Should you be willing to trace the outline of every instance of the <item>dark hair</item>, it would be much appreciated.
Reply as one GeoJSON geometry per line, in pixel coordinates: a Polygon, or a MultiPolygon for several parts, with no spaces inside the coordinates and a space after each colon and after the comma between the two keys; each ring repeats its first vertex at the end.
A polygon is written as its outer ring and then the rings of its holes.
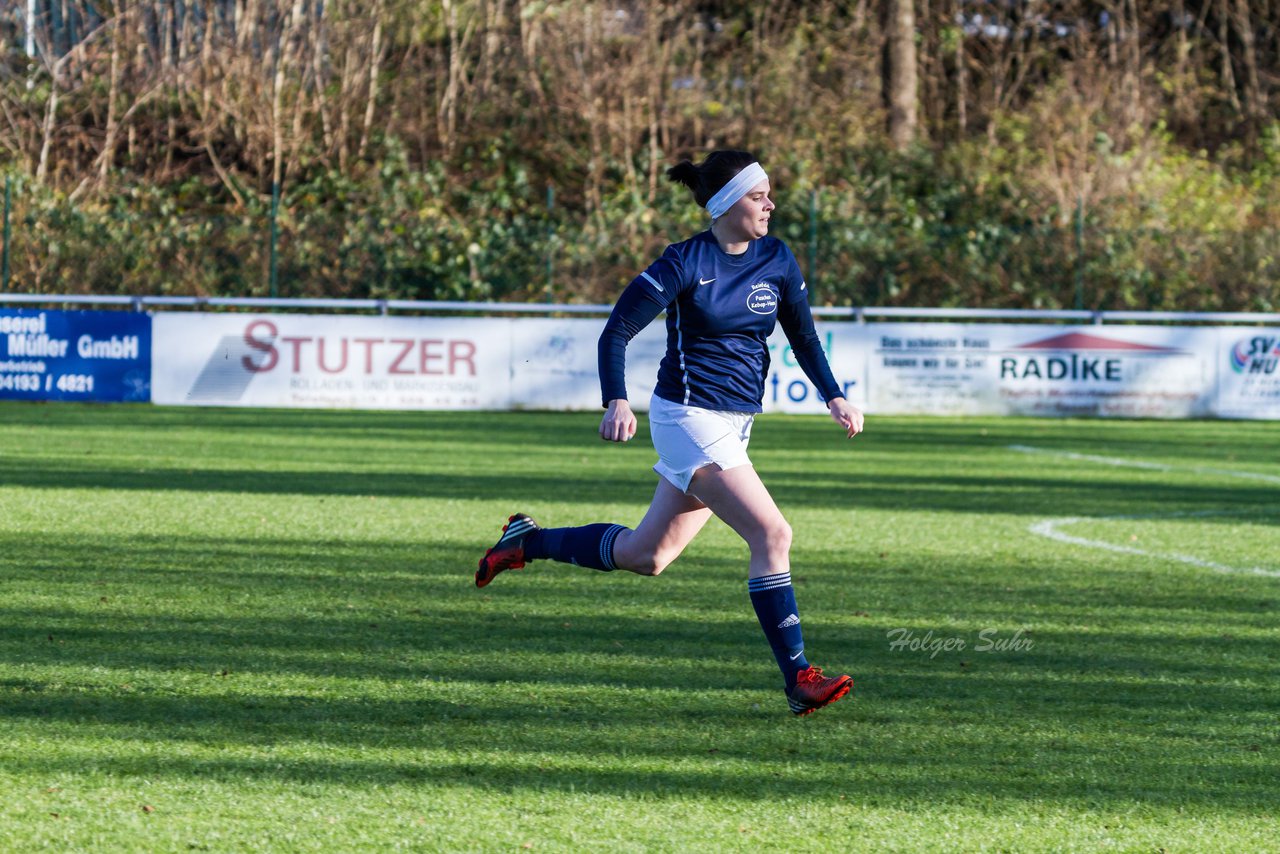
{"type": "Polygon", "coordinates": [[[666,173],[671,181],[683,184],[691,190],[698,205],[703,206],[741,170],[757,160],[755,156],[749,152],[737,150],[718,150],[712,152],[699,164],[695,165],[690,160],[685,160],[669,168],[666,173]]]}

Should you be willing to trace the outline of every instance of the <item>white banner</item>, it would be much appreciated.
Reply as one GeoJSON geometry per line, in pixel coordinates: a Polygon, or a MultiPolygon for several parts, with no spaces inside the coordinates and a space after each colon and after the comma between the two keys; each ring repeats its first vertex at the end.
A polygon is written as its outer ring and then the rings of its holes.
{"type": "MultiPolygon", "coordinates": [[[[597,345],[604,319],[538,319],[512,321],[512,400],[515,407],[547,409],[589,409],[601,407],[597,360],[597,345]]],[[[799,367],[782,332],[777,330],[768,342],[772,367],[766,385],[763,406],[765,411],[820,413],[826,410],[815,390],[799,367]]],[[[660,317],[633,339],[628,346],[626,379],[629,400],[636,411],[647,411],[656,382],[656,374],[666,348],[665,321],[660,317]]],[[[818,324],[818,331],[835,377],[855,405],[865,406],[866,364],[862,339],[845,335],[848,324],[818,324]]]]}
{"type": "MultiPolygon", "coordinates": [[[[513,405],[520,408],[563,410],[599,410],[602,404],[597,365],[597,344],[605,319],[558,319],[528,318],[512,322],[512,355],[511,374],[513,405]]],[[[655,385],[657,368],[665,351],[666,335],[664,322],[660,317],[633,339],[628,348],[626,379],[629,399],[636,411],[646,411],[655,385]]]]}
{"type": "MultiPolygon", "coordinates": [[[[597,343],[604,319],[400,317],[160,313],[153,318],[152,399],[160,404],[401,409],[509,409],[599,410],[597,343]]],[[[1043,324],[823,323],[816,326],[836,379],[850,401],[873,414],[1004,415],[1172,418],[1209,417],[1280,419],[1280,329],[1141,326],[1062,326],[1043,324]]],[[[764,411],[822,413],[823,406],[779,330],[769,341],[772,368],[765,387],[764,411]]],[[[635,409],[646,410],[666,343],[664,323],[659,318],[628,347],[627,389],[635,409]]]]}
{"type": "Polygon", "coordinates": [[[869,372],[870,412],[889,414],[945,414],[1179,418],[1204,416],[1210,412],[1214,390],[1216,330],[1168,327],[1102,326],[1069,327],[1041,325],[890,323],[862,327],[874,339],[869,372]]]}
{"type": "Polygon", "coordinates": [[[511,343],[510,320],[305,315],[167,314],[155,315],[153,329],[153,402],[167,404],[320,408],[414,409],[502,409],[511,406],[510,381],[511,343]]]}
{"type": "Polygon", "coordinates": [[[1222,418],[1280,419],[1280,328],[1256,329],[1227,328],[1218,330],[1217,375],[1217,398],[1213,414],[1222,418]]]}
{"type": "MultiPolygon", "coordinates": [[[[799,414],[826,413],[826,408],[816,390],[799,366],[780,327],[768,340],[772,367],[766,383],[763,407],[766,412],[783,412],[799,414]]],[[[850,402],[862,409],[867,408],[868,337],[858,330],[866,328],[844,323],[817,323],[816,329],[836,381],[850,402]]]]}

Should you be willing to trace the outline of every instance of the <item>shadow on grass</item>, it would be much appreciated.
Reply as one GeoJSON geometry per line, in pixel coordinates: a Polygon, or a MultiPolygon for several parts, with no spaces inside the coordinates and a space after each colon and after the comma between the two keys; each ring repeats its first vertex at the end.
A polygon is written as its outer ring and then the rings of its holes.
{"type": "MultiPolygon", "coordinates": [[[[0,484],[35,489],[94,489],[330,496],[367,496],[442,499],[510,498],[512,505],[569,498],[578,503],[619,503],[647,501],[657,477],[640,464],[627,470],[583,473],[523,471],[503,464],[491,473],[413,471],[395,472],[356,470],[307,471],[240,469],[124,468],[69,461],[45,461],[38,467],[15,459],[0,459],[0,484]]],[[[1155,512],[1250,511],[1273,505],[1278,489],[1265,483],[1144,482],[1140,485],[1113,477],[1091,479],[1073,475],[970,475],[897,473],[880,481],[826,474],[771,471],[762,463],[762,476],[782,508],[1000,513],[1014,515],[1117,515],[1135,512],[1134,490],[1141,489],[1142,505],[1155,512]]],[[[1276,524],[1277,516],[1258,516],[1260,523],[1276,524]]]]}
{"type": "Polygon", "coordinates": [[[508,792],[589,793],[628,797],[728,798],[767,801],[785,797],[825,803],[838,798],[900,809],[928,809],[966,802],[987,809],[1004,801],[1035,805],[1035,809],[1073,808],[1123,812],[1135,807],[1265,815],[1274,796],[1268,768],[1236,759],[1249,756],[1246,744],[1225,746],[1221,753],[1191,748],[1171,757],[1165,740],[1138,747],[1107,736],[1087,741],[1061,728],[1042,734],[993,726],[957,735],[911,733],[908,727],[851,722],[867,731],[850,739],[828,725],[816,745],[782,722],[765,723],[760,712],[723,709],[705,725],[718,731],[696,737],[635,727],[649,711],[625,700],[588,715],[543,707],[515,713],[509,702],[468,707],[409,701],[308,703],[304,697],[245,698],[242,712],[225,700],[193,705],[143,700],[61,704],[55,699],[32,704],[31,714],[94,728],[94,720],[123,711],[124,719],[108,734],[115,740],[166,741],[174,747],[167,756],[130,755],[117,745],[110,756],[74,751],[51,756],[30,755],[6,761],[6,771],[45,780],[89,773],[146,779],[173,777],[205,783],[266,779],[299,785],[468,787],[508,792]],[[352,749],[326,749],[324,745],[349,744],[353,731],[380,749],[399,744],[426,754],[421,758],[359,758],[352,749]],[[182,741],[227,747],[224,757],[187,754],[182,741]],[[315,738],[317,747],[301,757],[276,748],[315,738]],[[186,726],[155,721],[195,715],[186,726]],[[769,731],[785,726],[788,736],[770,738],[769,731]]]}
{"type": "Polygon", "coordinates": [[[476,441],[515,442],[541,447],[579,447],[594,437],[600,415],[588,412],[427,412],[312,410],[84,405],[72,404],[33,404],[0,401],[0,429],[70,431],[126,430],[140,440],[149,432],[169,440],[181,441],[195,432],[238,437],[249,452],[262,440],[279,437],[305,440],[324,435],[352,441],[390,440],[412,445],[430,441],[476,441]]]}
{"type": "MultiPolygon", "coordinates": [[[[35,489],[92,489],[451,499],[507,497],[521,506],[553,497],[587,503],[646,501],[655,484],[645,432],[630,447],[606,447],[595,438],[595,413],[404,413],[0,405],[0,429],[16,427],[10,453],[0,459],[0,484],[35,489]],[[88,447],[78,455],[53,453],[47,430],[78,436],[101,432],[102,460],[88,447]],[[311,436],[335,441],[335,450],[310,448],[307,466],[288,466],[290,443],[311,436]],[[231,465],[209,464],[219,458],[201,443],[216,439],[231,465]],[[470,445],[476,449],[473,463],[456,449],[470,445]],[[149,459],[157,447],[167,448],[169,458],[149,459]],[[129,432],[127,441],[109,431],[114,427],[129,432]],[[36,441],[32,452],[22,453],[23,441],[36,441]],[[138,462],[121,463],[118,456],[131,453],[138,462]],[[187,459],[200,459],[200,467],[186,467],[187,459]]],[[[824,419],[781,418],[758,429],[752,448],[767,483],[782,507],[905,511],[990,512],[1018,515],[1115,515],[1135,512],[1135,490],[1142,494],[1140,505],[1161,512],[1243,510],[1274,505],[1279,489],[1271,483],[1074,465],[1065,467],[1005,450],[1012,442],[1124,456],[1182,458],[1188,442],[1213,446],[1220,459],[1274,464],[1278,444],[1260,425],[1214,422],[1153,428],[1141,422],[1047,422],[1012,419],[932,423],[919,419],[882,419],[883,428],[845,444],[824,419]],[[805,469],[796,470],[790,454],[803,450],[805,469]],[[859,453],[875,459],[870,475],[861,467],[859,453]]],[[[1274,515],[1259,520],[1273,525],[1274,515]]]]}
{"type": "MultiPolygon", "coordinates": [[[[949,418],[867,417],[867,431],[853,441],[857,449],[962,458],[974,452],[1005,451],[1012,445],[1028,445],[1050,451],[1092,454],[1115,459],[1156,461],[1176,465],[1188,465],[1190,448],[1200,465],[1213,464],[1277,466],[1277,440],[1273,421],[1152,421],[1105,419],[949,418]]],[[[832,423],[822,418],[788,418],[779,423],[766,414],[752,437],[752,449],[820,448],[832,444],[832,423]]],[[[1019,453],[1020,467],[1034,468],[1038,461],[1019,453]]]]}
{"type": "MultiPolygon", "coordinates": [[[[891,567],[856,566],[858,596],[892,615],[865,621],[803,604],[810,643],[853,663],[859,696],[808,720],[791,720],[742,585],[740,559],[698,558],[699,573],[653,580],[624,576],[520,574],[482,592],[470,586],[474,551],[428,543],[272,539],[55,537],[29,532],[0,542],[0,717],[7,729],[41,748],[6,758],[6,771],[41,776],[84,773],[430,786],[692,797],[852,799],[906,809],[928,803],[1011,801],[1108,807],[1134,804],[1257,812],[1274,801],[1274,662],[1280,659],[1269,581],[1214,578],[1164,586],[1097,570],[1072,587],[1072,568],[1038,560],[1036,580],[957,557],[941,569],[903,547],[891,567]],[[951,633],[948,614],[969,624],[1032,612],[1034,648],[1016,656],[907,655],[890,650],[885,632],[896,626],[951,633]]],[[[448,439],[516,461],[525,447],[578,453],[595,415],[405,414],[0,406],[0,425],[33,450],[0,459],[0,482],[9,487],[464,498],[642,502],[654,481],[643,465],[603,477],[547,462],[493,473],[451,470],[468,462],[429,456],[432,443],[448,439]],[[243,450],[213,470],[147,469],[147,446],[168,441],[199,455],[201,435],[243,437],[243,450]],[[120,456],[135,452],[138,464],[61,458],[55,443],[80,429],[116,428],[120,456]],[[350,447],[323,471],[276,470],[291,437],[336,436],[350,447]],[[357,466],[373,441],[391,444],[405,468],[371,472],[357,466]]],[[[1168,441],[1150,437],[1150,425],[975,424],[972,431],[943,432],[923,422],[897,420],[882,434],[865,437],[887,475],[841,482],[821,458],[807,474],[783,469],[766,475],[783,507],[1102,515],[1134,512],[1136,481],[1142,505],[1180,511],[1268,506],[1274,487],[1078,470],[1054,477],[1021,456],[1010,468],[975,474],[947,467],[947,460],[1017,442],[1126,456],[1176,455],[1193,433],[1227,458],[1274,463],[1275,440],[1251,426],[1192,425],[1168,441]]],[[[832,425],[813,418],[756,434],[763,469],[794,447],[832,445],[832,425]]],[[[814,589],[843,590],[840,568],[804,570],[814,589]]],[[[854,470],[847,446],[835,442],[840,466],[854,470]]]]}
{"type": "Polygon", "coordinates": [[[1156,686],[1135,688],[1104,702],[1085,698],[1097,684],[1068,689],[1048,679],[1031,679],[1013,699],[1006,680],[996,676],[902,680],[906,695],[886,700],[871,689],[810,721],[792,721],[779,699],[763,711],[732,691],[688,690],[683,701],[649,691],[557,691],[528,680],[463,692],[445,682],[405,699],[336,697],[239,691],[222,695],[122,694],[97,687],[0,681],[0,718],[40,737],[43,751],[5,760],[7,773],[26,772],[42,780],[89,772],[149,779],[168,776],[203,780],[271,779],[299,784],[468,786],[504,790],[593,792],[621,796],[718,796],[762,800],[786,796],[829,802],[837,795],[891,806],[1004,801],[1119,810],[1134,806],[1258,813],[1271,808],[1273,777],[1257,751],[1275,749],[1255,691],[1226,691],[1212,709],[1156,686]],[[109,741],[110,752],[74,746],[109,741]],[[221,758],[209,758],[209,747],[225,750],[221,758]],[[71,740],[66,748],[50,749],[62,738],[71,740]]]}
{"type": "MultiPolygon", "coordinates": [[[[1199,614],[1204,621],[1263,623],[1274,602],[1247,589],[1215,594],[1203,585],[1152,596],[1137,580],[1095,592],[1095,626],[1088,631],[1034,630],[1035,648],[1019,654],[934,658],[890,650],[882,623],[864,626],[828,613],[810,622],[824,649],[856,650],[858,697],[803,722],[789,718],[734,561],[710,562],[698,583],[672,584],[677,602],[653,580],[617,575],[514,576],[503,591],[477,591],[450,569],[464,552],[442,549],[416,579],[399,560],[414,552],[402,543],[348,543],[300,557],[301,541],[204,539],[181,544],[108,538],[60,545],[45,537],[6,543],[0,563],[10,594],[37,589],[37,600],[0,607],[0,719],[47,747],[5,763],[8,771],[48,776],[90,770],[122,775],[446,786],[757,799],[846,797],[897,806],[996,799],[1104,807],[1130,804],[1254,811],[1269,808],[1273,794],[1265,758],[1274,750],[1272,665],[1280,656],[1280,640],[1182,632],[1166,616],[1199,614]],[[1130,627],[1124,609],[1165,609],[1166,613],[1130,627]],[[225,748],[224,758],[192,757],[183,745],[225,748]],[[112,742],[111,751],[75,753],[96,738],[112,742]],[[265,747],[288,753],[245,757],[242,749],[265,747]]],[[[1034,592],[963,581],[987,568],[956,564],[954,602],[980,602],[987,614],[1016,613],[1034,592]]],[[[888,573],[865,575],[868,594],[916,604],[918,581],[888,573]]],[[[1087,591],[1076,591],[1068,610],[1089,604],[1087,591]]]]}

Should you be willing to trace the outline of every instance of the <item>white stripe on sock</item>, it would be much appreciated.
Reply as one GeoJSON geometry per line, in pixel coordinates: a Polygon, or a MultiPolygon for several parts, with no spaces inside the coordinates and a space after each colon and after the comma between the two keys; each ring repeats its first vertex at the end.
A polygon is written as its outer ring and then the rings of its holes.
{"type": "Polygon", "coordinates": [[[600,558],[602,563],[609,569],[616,570],[617,566],[613,559],[613,543],[624,528],[622,525],[615,525],[606,531],[601,540],[600,545],[600,558]]]}
{"type": "Polygon", "coordinates": [[[792,581],[789,572],[763,576],[747,580],[748,584],[749,592],[757,592],[791,585],[792,581]]]}

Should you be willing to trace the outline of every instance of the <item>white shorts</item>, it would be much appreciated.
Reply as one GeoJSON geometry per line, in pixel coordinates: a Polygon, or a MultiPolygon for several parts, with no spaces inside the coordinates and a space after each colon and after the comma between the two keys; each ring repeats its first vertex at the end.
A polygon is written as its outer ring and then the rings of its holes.
{"type": "Polygon", "coordinates": [[[685,493],[695,472],[704,466],[715,464],[724,470],[752,463],[746,454],[755,413],[712,410],[675,403],[654,395],[651,399],[649,417],[651,439],[660,459],[653,470],[685,493]]]}

